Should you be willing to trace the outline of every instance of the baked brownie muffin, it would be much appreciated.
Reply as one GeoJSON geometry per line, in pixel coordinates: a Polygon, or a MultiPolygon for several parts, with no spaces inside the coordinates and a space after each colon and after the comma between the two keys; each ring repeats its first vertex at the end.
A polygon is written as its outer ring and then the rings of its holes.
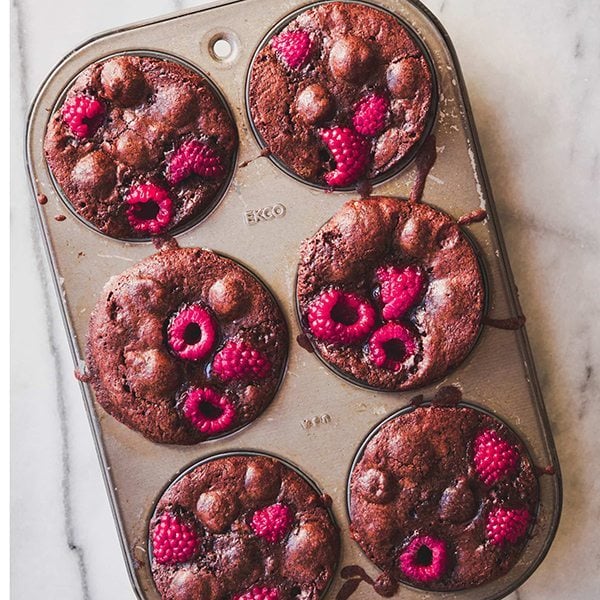
{"type": "Polygon", "coordinates": [[[477,339],[484,306],[484,286],[475,251],[458,226],[450,217],[426,205],[393,198],[373,197],[368,199],[350,201],[310,239],[302,243],[297,285],[297,299],[302,327],[318,353],[336,371],[358,383],[380,390],[403,390],[424,385],[443,376],[465,358],[477,339]]]}
{"type": "Polygon", "coordinates": [[[48,165],[74,210],[101,232],[116,238],[143,238],[173,230],[206,214],[219,198],[228,182],[237,147],[237,134],[234,123],[222,99],[203,76],[177,62],[146,56],[122,55],[92,64],[79,75],[69,89],[62,104],[51,118],[47,130],[44,147],[48,165]]]}
{"type": "Polygon", "coordinates": [[[473,408],[428,406],[417,408],[386,421],[367,444],[350,477],[350,505],[351,533],[368,557],[393,580],[432,590],[455,590],[477,586],[507,572],[517,561],[527,541],[528,533],[535,521],[538,502],[538,487],[533,465],[522,442],[498,420],[473,408]]]}
{"type": "Polygon", "coordinates": [[[96,393],[96,399],[112,416],[155,442],[191,444],[232,431],[254,420],[272,400],[278,387],[286,361],[288,342],[287,329],[280,309],[273,297],[253,275],[233,261],[207,250],[194,248],[164,249],[108,281],[91,316],[87,349],[88,377],[96,393]]]}
{"type": "Polygon", "coordinates": [[[150,524],[152,574],[159,592],[164,600],[316,600],[322,597],[334,574],[339,552],[339,533],[327,509],[327,503],[304,478],[281,461],[262,455],[231,454],[202,463],[187,472],[168,489],[159,501],[150,524]]]}
{"type": "Polygon", "coordinates": [[[413,34],[391,13],[359,3],[329,2],[302,12],[260,48],[253,62],[249,79],[249,111],[256,130],[274,158],[301,178],[312,183],[335,188],[346,188],[365,178],[371,179],[406,166],[432,123],[434,112],[434,83],[431,69],[413,34]]]}

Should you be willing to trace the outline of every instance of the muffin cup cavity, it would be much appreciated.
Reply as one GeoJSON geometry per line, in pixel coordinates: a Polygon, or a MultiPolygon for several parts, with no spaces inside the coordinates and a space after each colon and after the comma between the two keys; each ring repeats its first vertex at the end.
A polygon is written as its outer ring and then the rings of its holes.
{"type": "MultiPolygon", "coordinates": [[[[373,428],[361,443],[353,459],[347,476],[346,509],[353,538],[367,558],[398,583],[421,590],[443,592],[466,592],[483,586],[508,575],[517,564],[538,524],[540,513],[540,489],[537,469],[523,440],[507,422],[479,405],[461,400],[445,406],[434,401],[421,401],[392,413],[373,428]],[[393,434],[402,427],[402,419],[413,413],[418,416],[420,411],[449,411],[462,409],[480,415],[476,424],[469,423],[473,435],[466,447],[464,473],[448,478],[449,486],[435,502],[439,502],[437,517],[421,528],[418,514],[413,509],[407,513],[405,531],[414,533],[382,535],[381,546],[393,548],[393,564],[382,564],[383,553],[363,524],[353,525],[353,512],[365,507],[365,500],[373,505],[377,515],[385,515],[386,507],[403,497],[411,505],[410,490],[381,464],[381,469],[365,469],[379,451],[379,446],[393,445],[393,434]],[[498,552],[498,562],[492,561],[491,574],[481,577],[474,563],[475,571],[469,576],[469,566],[462,555],[468,550],[462,549],[457,559],[454,536],[462,528],[473,532],[475,545],[481,534],[483,545],[498,552]],[[500,462],[492,466],[497,470],[496,479],[490,479],[486,470],[494,459],[500,462]],[[508,450],[516,454],[515,460],[505,460],[508,450]],[[499,444],[496,454],[488,455],[493,444],[499,444]],[[353,495],[357,500],[353,510],[353,495]],[[472,576],[473,584],[466,582],[472,576]]],[[[416,478],[421,480],[416,494],[426,493],[433,455],[424,454],[405,460],[414,465],[416,478]]],[[[423,438],[423,452],[427,451],[424,431],[419,428],[423,421],[430,423],[432,413],[404,426],[416,426],[415,435],[423,438]]],[[[400,451],[397,461],[401,465],[403,458],[400,451]]],[[[417,502],[425,507],[429,501],[417,502]]]]}
{"type": "MultiPolygon", "coordinates": [[[[246,114],[250,127],[259,146],[269,151],[268,158],[286,175],[305,185],[316,189],[339,192],[353,191],[367,184],[373,186],[390,180],[411,165],[425,141],[434,128],[438,107],[438,86],[436,70],[428,49],[422,39],[404,19],[381,6],[354,0],[349,2],[317,2],[303,7],[289,14],[272,27],[255,51],[246,76],[246,114]],[[404,68],[394,76],[394,84],[388,81],[366,82],[373,66],[368,47],[359,37],[341,37],[333,48],[327,48],[329,76],[346,83],[340,87],[348,93],[347,85],[360,87],[360,93],[355,90],[349,93],[356,96],[356,103],[337,113],[336,98],[323,86],[322,75],[313,82],[308,76],[306,88],[299,85],[291,110],[301,113],[304,129],[314,129],[314,139],[308,143],[304,138],[309,134],[302,130],[302,145],[309,144],[316,149],[324,164],[328,163],[331,168],[318,175],[303,175],[291,167],[268,142],[253,112],[253,72],[259,61],[264,59],[263,50],[273,43],[282,48],[280,61],[287,67],[289,79],[293,82],[304,73],[312,73],[315,67],[310,62],[316,53],[314,36],[311,31],[311,44],[293,37],[302,27],[292,29],[289,36],[286,28],[305,13],[332,4],[354,5],[377,11],[385,18],[392,18],[406,33],[422,59],[430,79],[428,108],[416,141],[404,142],[404,134],[396,127],[388,126],[388,122],[395,123],[395,114],[401,112],[398,100],[411,92],[406,89],[399,89],[399,80],[408,85],[412,69],[404,68]],[[361,70],[365,71],[365,86],[359,76],[361,70]],[[406,145],[410,148],[403,152],[397,149],[406,145]],[[397,152],[401,154],[401,158],[394,158],[397,152]],[[369,170],[378,171],[371,176],[369,170]],[[284,39],[278,40],[283,31],[284,39]]],[[[294,146],[294,136],[290,134],[290,144],[294,146]]],[[[392,60],[389,70],[396,64],[392,60]]]]}
{"type": "MultiPolygon", "coordinates": [[[[419,388],[439,380],[458,368],[468,359],[480,338],[489,298],[486,268],[475,240],[444,212],[429,204],[415,204],[400,198],[372,197],[365,200],[349,201],[310,238],[303,242],[300,261],[296,274],[295,310],[299,325],[319,360],[337,375],[350,383],[372,391],[395,393],[419,388]],[[439,368],[435,363],[437,356],[429,357],[429,365],[423,373],[419,373],[427,336],[434,333],[439,339],[435,316],[423,316],[439,295],[437,289],[445,280],[437,281],[434,273],[436,257],[423,262],[419,257],[421,238],[418,234],[419,222],[423,225],[441,253],[446,252],[448,246],[460,243],[463,250],[460,265],[471,283],[457,292],[462,299],[471,298],[471,320],[468,324],[469,335],[459,343],[453,357],[443,356],[445,368],[439,368]],[[314,326],[312,312],[327,295],[358,296],[377,315],[373,318],[360,320],[356,312],[350,329],[355,330],[364,323],[368,333],[355,339],[341,336],[328,338],[321,332],[340,316],[335,314],[336,307],[329,313],[321,308],[314,326]],[[355,269],[351,259],[354,253],[369,257],[367,270],[355,269]],[[319,251],[324,249],[331,253],[327,261],[318,260],[319,251]],[[397,218],[406,223],[402,232],[398,232],[397,218]],[[419,330],[424,324],[430,328],[423,336],[419,330]],[[396,379],[395,371],[400,371],[403,379],[396,379]],[[361,246],[351,249],[353,239],[361,246]],[[433,231],[429,225],[439,220],[433,231]],[[379,377],[383,383],[373,383],[379,377]],[[470,252],[469,261],[463,257],[470,252]],[[314,257],[307,263],[306,256],[314,257]],[[424,214],[411,215],[416,211],[424,214]]],[[[460,318],[451,309],[448,315],[451,320],[460,318]]]]}
{"type": "Polygon", "coordinates": [[[211,598],[224,593],[229,597],[239,597],[253,589],[264,588],[277,591],[277,598],[292,598],[304,591],[316,598],[325,598],[337,571],[339,558],[339,529],[325,493],[301,468],[274,454],[242,449],[213,454],[191,464],[166,485],[155,501],[147,522],[148,566],[161,597],[169,597],[180,588],[187,586],[195,591],[211,580],[211,598]],[[194,566],[206,543],[210,543],[209,569],[205,571],[205,560],[194,566]],[[254,560],[259,556],[271,556],[268,570],[264,572],[262,560],[254,560]],[[184,537],[185,543],[176,542],[176,537],[184,537]],[[166,530],[171,527],[172,540],[166,530]],[[190,580],[182,585],[183,576],[190,580]]]}
{"type": "Polygon", "coordinates": [[[266,285],[248,269],[233,259],[207,250],[195,248],[170,248],[150,256],[111,280],[106,285],[91,317],[86,355],[90,381],[98,402],[113,417],[154,442],[170,444],[193,444],[233,434],[259,418],[276,396],[287,368],[288,338],[287,325],[277,301],[266,285]]]}
{"type": "Polygon", "coordinates": [[[125,242],[147,242],[157,235],[180,235],[204,221],[217,207],[228,190],[237,165],[238,143],[237,127],[229,104],[214,82],[198,67],[178,56],[162,52],[134,49],[108,55],[93,61],[71,79],[58,97],[50,113],[46,128],[45,148],[48,174],[65,207],[80,221],[96,233],[125,242]],[[178,75],[195,78],[192,89],[182,86],[181,97],[177,97],[176,87],[150,87],[140,70],[128,74],[131,64],[117,61],[121,59],[146,60],[164,61],[174,80],[178,75]],[[226,143],[228,147],[218,147],[216,135],[203,128],[202,117],[193,106],[196,100],[210,104],[221,113],[218,138],[226,143]],[[102,111],[94,121],[83,117],[90,101],[100,105],[102,111]],[[106,123],[115,129],[115,135],[98,137],[98,131],[106,123]],[[136,115],[134,109],[139,102],[145,103],[147,115],[136,115]],[[68,107],[75,116],[76,121],[66,121],[68,107]],[[181,109],[167,112],[171,104],[181,109]],[[92,146],[90,150],[77,150],[84,145],[92,146]],[[102,228],[99,213],[104,214],[102,228]],[[69,156],[60,156],[67,149],[69,156]],[[174,164],[179,168],[173,175],[174,164]],[[83,107],[81,99],[88,103],[83,107]]]}

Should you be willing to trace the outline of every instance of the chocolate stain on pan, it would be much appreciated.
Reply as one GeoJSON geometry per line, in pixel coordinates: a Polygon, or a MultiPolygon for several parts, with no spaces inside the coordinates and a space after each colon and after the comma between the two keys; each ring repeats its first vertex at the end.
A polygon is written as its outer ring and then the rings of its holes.
{"type": "Polygon", "coordinates": [[[245,168],[248,166],[252,163],[260,158],[267,157],[271,155],[271,150],[268,148],[264,148],[260,153],[259,155],[253,158],[248,160],[241,163],[240,162],[239,168],[245,168]]]}
{"type": "Polygon", "coordinates": [[[416,203],[422,200],[426,179],[434,164],[437,158],[436,141],[435,137],[432,133],[425,141],[415,161],[415,166],[416,170],[415,179],[410,195],[410,201],[416,203]]]}
{"type": "Polygon", "coordinates": [[[310,353],[314,353],[315,352],[313,347],[308,338],[303,332],[296,337],[296,340],[300,347],[310,353]]]}
{"type": "Polygon", "coordinates": [[[504,330],[517,330],[521,328],[525,325],[526,319],[525,315],[517,315],[519,316],[503,319],[496,319],[486,316],[482,319],[482,323],[491,327],[504,330]]]}
{"type": "Polygon", "coordinates": [[[398,586],[387,574],[382,573],[375,581],[368,575],[363,568],[357,565],[352,565],[342,568],[340,573],[341,577],[346,580],[336,595],[336,600],[347,600],[356,590],[362,581],[371,586],[376,593],[383,597],[391,597],[397,590],[398,586]]]}
{"type": "Polygon", "coordinates": [[[42,193],[38,193],[37,196],[37,200],[40,205],[44,205],[47,204],[48,200],[47,196],[46,195],[42,193]]]}
{"type": "Polygon", "coordinates": [[[172,236],[167,234],[163,234],[152,238],[152,242],[156,250],[160,251],[163,250],[169,250],[176,249],[180,247],[178,243],[177,239],[172,236]]]}
{"type": "Polygon", "coordinates": [[[460,225],[468,225],[484,221],[488,217],[487,212],[484,208],[479,208],[475,210],[460,217],[457,222],[460,225]]]}

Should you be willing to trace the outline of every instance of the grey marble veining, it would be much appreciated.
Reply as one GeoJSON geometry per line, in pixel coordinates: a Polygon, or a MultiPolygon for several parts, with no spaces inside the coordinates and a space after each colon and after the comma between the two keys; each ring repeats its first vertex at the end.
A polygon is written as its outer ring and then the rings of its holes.
{"type": "MultiPolygon", "coordinates": [[[[600,586],[600,550],[595,529],[600,519],[600,444],[598,440],[600,385],[600,206],[600,82],[600,3],[552,0],[544,2],[453,0],[430,0],[425,3],[443,22],[455,45],[463,69],[515,277],[518,284],[534,354],[563,469],[565,496],[563,519],[555,542],[543,565],[510,600],[586,600],[596,597],[600,586]]],[[[12,191],[11,195],[13,335],[12,344],[12,592],[15,599],[51,598],[96,600],[133,598],[121,554],[79,389],[72,375],[72,365],[51,279],[37,229],[23,165],[23,123],[31,98],[48,71],[69,49],[99,31],[198,4],[187,0],[148,0],[141,2],[62,0],[51,3],[34,0],[12,0],[12,191]]]]}

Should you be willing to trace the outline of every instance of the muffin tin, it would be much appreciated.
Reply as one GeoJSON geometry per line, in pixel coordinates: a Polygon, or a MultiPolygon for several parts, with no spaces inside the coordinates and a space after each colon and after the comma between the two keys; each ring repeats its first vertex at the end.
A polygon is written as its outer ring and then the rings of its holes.
{"type": "MultiPolygon", "coordinates": [[[[68,55],[47,78],[34,101],[27,127],[27,158],[33,194],[75,365],[81,367],[90,313],[106,280],[156,250],[149,242],[127,242],[106,238],[70,214],[51,178],[42,149],[49,113],[74,77],[91,62],[125,52],[154,52],[196,65],[222,92],[233,112],[240,136],[239,162],[226,195],[208,218],[175,237],[181,246],[205,246],[241,260],[266,282],[281,304],[290,326],[291,344],[287,371],[277,396],[259,419],[236,434],[190,447],[156,445],[117,422],[96,405],[88,385],[81,387],[132,585],[140,598],[159,599],[149,570],[147,528],[156,501],[166,484],[192,464],[224,451],[246,450],[272,453],[301,467],[333,501],[332,510],[341,529],[342,543],[341,565],[359,565],[376,578],[377,571],[349,537],[346,509],[346,480],[353,460],[365,436],[383,418],[408,405],[415,392],[384,394],[367,390],[339,378],[295,341],[300,331],[294,310],[295,279],[299,247],[356,192],[323,193],[288,176],[261,154],[246,115],[245,83],[251,59],[267,33],[304,4],[303,0],[232,0],[211,2],[200,8],[120,29],[91,39],[68,55]],[[43,205],[35,200],[47,196],[43,205]]],[[[489,220],[467,227],[479,247],[488,280],[489,316],[496,318],[515,317],[520,311],[458,61],[449,38],[435,18],[415,0],[378,0],[378,6],[394,12],[415,31],[428,49],[437,74],[439,97],[437,119],[433,129],[439,157],[427,181],[424,200],[457,218],[481,207],[487,210],[489,220]]],[[[441,381],[418,390],[430,398],[441,385],[458,384],[466,397],[513,426],[528,447],[536,465],[552,474],[540,476],[540,509],[537,525],[518,565],[502,578],[478,588],[452,593],[430,593],[430,597],[492,600],[503,597],[518,587],[537,567],[548,550],[557,528],[561,506],[561,486],[558,462],[525,331],[499,330],[485,325],[476,348],[461,366],[441,381]]],[[[414,165],[375,187],[373,194],[408,197],[415,175],[414,165]]],[[[423,592],[401,585],[398,595],[407,600],[423,597],[423,592]]],[[[351,598],[373,598],[374,592],[363,583],[351,598]]],[[[334,598],[343,581],[338,575],[327,598],[334,598]]]]}

